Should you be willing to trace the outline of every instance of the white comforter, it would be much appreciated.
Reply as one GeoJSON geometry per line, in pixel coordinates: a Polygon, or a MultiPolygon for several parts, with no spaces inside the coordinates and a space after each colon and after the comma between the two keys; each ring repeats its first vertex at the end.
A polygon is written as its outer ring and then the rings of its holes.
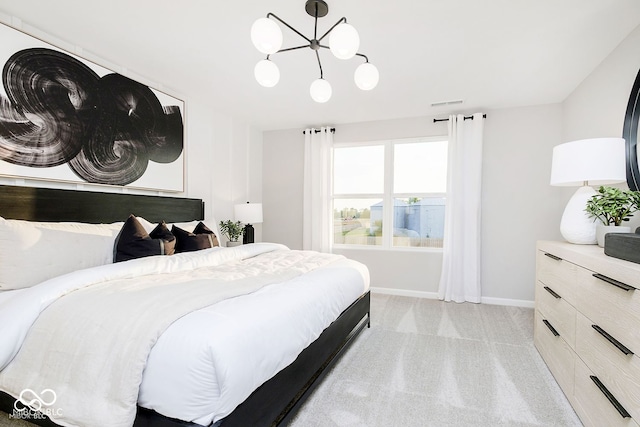
{"type": "MultiPolygon", "coordinates": [[[[0,375],[0,388],[15,396],[31,384],[16,385],[15,378],[6,380],[4,373],[12,371],[12,360],[27,337],[31,326],[45,308],[55,300],[78,289],[139,276],[147,276],[156,281],[158,272],[187,274],[182,280],[202,281],[206,277],[222,283],[235,278],[250,284],[249,291],[186,315],[172,324],[157,341],[149,355],[140,386],[139,404],[171,417],[206,424],[225,417],[257,387],[295,359],[298,353],[317,337],[344,309],[368,288],[368,275],[363,265],[332,255],[323,260],[299,257],[295,260],[278,257],[278,253],[291,252],[281,245],[257,244],[231,249],[217,249],[171,257],[156,257],[84,270],[50,280],[32,288],[0,294],[0,368],[8,367],[0,375]],[[260,277],[261,286],[254,286],[252,277],[260,277]],[[283,311],[291,314],[282,316],[283,311]]],[[[48,388],[63,390],[62,385],[50,384],[48,388]]],[[[62,424],[74,425],[73,421],[65,419],[62,424]]],[[[21,353],[14,360],[20,360],[21,353]]]]}

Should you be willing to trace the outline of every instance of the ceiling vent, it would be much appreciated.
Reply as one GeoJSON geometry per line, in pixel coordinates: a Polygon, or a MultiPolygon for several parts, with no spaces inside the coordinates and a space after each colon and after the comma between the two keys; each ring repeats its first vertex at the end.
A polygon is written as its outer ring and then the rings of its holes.
{"type": "Polygon", "coordinates": [[[447,101],[435,102],[430,105],[433,107],[437,107],[442,106],[459,104],[463,103],[463,100],[459,99],[461,100],[451,100],[447,101]]]}

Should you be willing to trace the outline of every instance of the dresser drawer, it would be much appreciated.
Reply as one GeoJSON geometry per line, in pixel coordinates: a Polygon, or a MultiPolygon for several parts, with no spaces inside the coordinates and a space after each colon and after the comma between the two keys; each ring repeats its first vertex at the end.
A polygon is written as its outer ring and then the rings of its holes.
{"type": "Polygon", "coordinates": [[[556,336],[552,331],[553,326],[537,309],[535,313],[534,336],[534,343],[539,352],[556,380],[569,400],[572,398],[574,387],[574,366],[575,354],[571,348],[560,335],[556,336]],[[547,320],[547,325],[543,322],[547,320]]]}
{"type": "MultiPolygon", "coordinates": [[[[639,427],[632,417],[623,417],[613,404],[593,380],[592,376],[599,380],[579,358],[576,358],[575,365],[575,389],[573,406],[581,420],[586,427],[639,427]]],[[[606,389],[607,385],[601,381],[602,384],[606,389]]],[[[628,410],[624,406],[622,410],[628,410]]],[[[615,395],[611,398],[616,399],[615,395]]]]}
{"type": "Polygon", "coordinates": [[[575,349],[575,333],[576,309],[571,305],[558,293],[552,288],[539,281],[538,280],[535,291],[536,307],[545,319],[547,319],[571,347],[575,349]]]}
{"type": "Polygon", "coordinates": [[[601,279],[594,277],[592,271],[579,267],[576,272],[579,290],[576,294],[576,309],[612,335],[636,354],[640,354],[640,290],[633,288],[626,290],[608,282],[606,278],[601,279]]]}
{"type": "Polygon", "coordinates": [[[586,427],[640,427],[640,265],[606,256],[601,248],[594,245],[575,245],[564,242],[538,241],[536,255],[536,305],[534,329],[534,343],[578,415],[586,427]],[[553,328],[559,336],[554,336],[549,327],[553,328]],[[568,378],[567,372],[573,372],[573,378],[568,378]]]}
{"type": "Polygon", "coordinates": [[[574,303],[573,297],[576,292],[576,276],[577,266],[556,256],[553,253],[539,250],[537,253],[537,280],[550,288],[555,292],[564,298],[568,302],[573,305],[574,303]]]}
{"type": "Polygon", "coordinates": [[[625,354],[625,347],[617,347],[621,345],[615,338],[602,329],[597,330],[593,325],[597,326],[582,314],[577,313],[576,350],[578,355],[590,369],[608,388],[635,419],[640,419],[640,358],[631,354],[625,354]]]}

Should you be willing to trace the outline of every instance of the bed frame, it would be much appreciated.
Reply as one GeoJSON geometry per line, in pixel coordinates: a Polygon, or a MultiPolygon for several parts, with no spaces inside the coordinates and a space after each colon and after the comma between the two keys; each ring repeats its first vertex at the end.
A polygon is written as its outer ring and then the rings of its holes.
{"type": "MultiPolygon", "coordinates": [[[[370,295],[368,291],[342,313],[322,334],[301,353],[295,361],[257,389],[228,416],[214,425],[218,427],[252,427],[284,425],[292,419],[294,415],[331,367],[364,328],[370,326],[370,295]]],[[[74,221],[92,223],[105,223],[123,221],[132,213],[152,221],[181,222],[204,219],[204,205],[201,199],[66,190],[0,185],[0,217],[7,219],[20,219],[34,221],[74,221]]],[[[198,424],[167,418],[150,410],[138,407],[134,427],[197,427],[198,424]]],[[[0,409],[11,414],[15,399],[7,394],[0,392],[0,409]]],[[[43,426],[57,426],[50,419],[30,420],[35,424],[43,426]]]]}

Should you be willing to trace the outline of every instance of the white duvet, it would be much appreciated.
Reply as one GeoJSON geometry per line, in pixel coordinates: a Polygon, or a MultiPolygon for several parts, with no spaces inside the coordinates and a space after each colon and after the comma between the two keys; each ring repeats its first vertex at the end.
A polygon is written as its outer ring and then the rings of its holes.
{"type": "MultiPolygon", "coordinates": [[[[30,326],[52,302],[76,289],[104,284],[105,280],[129,280],[133,277],[148,276],[156,280],[158,271],[186,276],[178,280],[201,281],[208,276],[222,283],[236,278],[241,283],[251,283],[250,291],[236,295],[186,315],[171,324],[158,339],[148,355],[137,397],[139,404],[167,416],[206,425],[225,417],[256,388],[294,360],[301,350],[309,344],[350,304],[368,288],[367,269],[360,264],[341,257],[327,255],[305,258],[301,252],[291,251],[280,245],[257,244],[233,249],[216,249],[171,257],[155,257],[88,269],[53,279],[31,288],[0,294],[0,369],[7,367],[0,375],[0,388],[15,396],[31,384],[17,385],[4,378],[13,369],[10,363],[29,334],[30,326]],[[254,277],[263,283],[258,286],[254,277]]],[[[62,424],[75,425],[66,419],[62,424]]],[[[51,389],[62,385],[50,384],[51,389]]]]}

